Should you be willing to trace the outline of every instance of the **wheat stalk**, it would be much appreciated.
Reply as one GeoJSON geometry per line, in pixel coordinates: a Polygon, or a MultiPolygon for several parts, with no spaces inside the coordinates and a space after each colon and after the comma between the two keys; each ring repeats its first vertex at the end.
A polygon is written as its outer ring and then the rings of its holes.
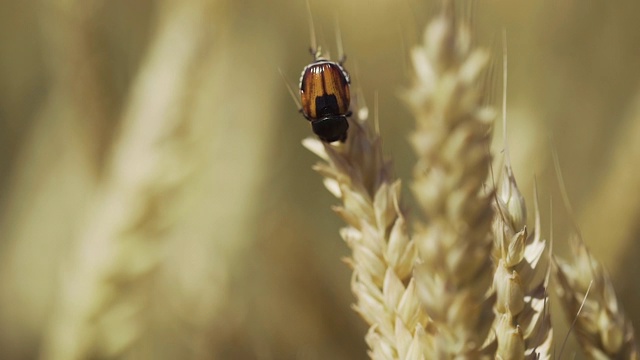
{"type": "Polygon", "coordinates": [[[356,299],[355,309],[371,326],[365,338],[370,350],[371,359],[421,359],[420,339],[423,334],[427,319],[421,310],[411,275],[416,256],[415,246],[409,237],[405,219],[400,202],[401,183],[392,176],[390,163],[383,158],[380,136],[371,130],[366,119],[366,109],[361,109],[357,118],[350,121],[350,130],[345,144],[330,145],[311,138],[303,140],[304,146],[325,160],[313,168],[324,176],[327,189],[342,201],[342,205],[333,209],[349,225],[339,232],[352,251],[351,258],[346,260],[353,270],[351,286],[356,299]]]}
{"type": "Polygon", "coordinates": [[[489,152],[491,126],[495,112],[489,107],[483,105],[483,91],[479,80],[489,60],[488,52],[472,48],[469,29],[463,24],[456,23],[453,9],[450,4],[426,29],[423,44],[415,48],[412,53],[416,84],[405,95],[416,119],[416,129],[411,139],[419,161],[414,170],[414,193],[425,215],[425,224],[418,227],[414,237],[422,263],[416,268],[417,285],[420,297],[428,315],[433,320],[431,337],[427,337],[425,359],[462,357],[477,358],[482,356],[482,346],[487,338],[493,318],[491,301],[489,297],[492,275],[491,251],[492,243],[491,223],[493,215],[490,195],[484,189],[491,159],[489,152]]]}
{"type": "Polygon", "coordinates": [[[201,12],[196,5],[166,7],[161,20],[159,32],[150,47],[150,52],[133,87],[129,104],[123,116],[122,131],[113,147],[109,163],[87,214],[87,218],[79,237],[77,247],[65,269],[61,295],[45,340],[42,358],[67,360],[124,356],[144,334],[144,317],[149,301],[150,279],[162,263],[164,233],[171,228],[174,218],[166,198],[182,184],[187,171],[186,140],[180,131],[183,124],[183,93],[190,87],[189,73],[197,57],[202,38],[195,35],[202,24],[201,12]]]}
{"type": "Polygon", "coordinates": [[[545,240],[540,237],[540,215],[536,195],[535,202],[535,227],[531,233],[526,226],[527,209],[525,201],[518,188],[508,158],[503,173],[503,180],[498,189],[496,203],[498,216],[494,218],[494,261],[497,265],[494,276],[494,288],[496,292],[496,302],[495,309],[497,313],[496,326],[497,348],[496,359],[551,359],[552,333],[548,304],[547,290],[549,279],[549,251],[545,240]]]}

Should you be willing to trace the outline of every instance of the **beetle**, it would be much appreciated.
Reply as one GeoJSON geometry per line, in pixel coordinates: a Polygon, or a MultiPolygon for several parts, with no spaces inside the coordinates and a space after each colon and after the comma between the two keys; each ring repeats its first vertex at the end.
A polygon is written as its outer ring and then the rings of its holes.
{"type": "Polygon", "coordinates": [[[334,62],[320,56],[319,51],[314,53],[314,61],[303,69],[299,83],[301,102],[301,111],[304,117],[311,122],[313,132],[324,142],[346,141],[348,125],[347,117],[351,116],[350,105],[350,77],[342,65],[343,61],[334,62]]]}

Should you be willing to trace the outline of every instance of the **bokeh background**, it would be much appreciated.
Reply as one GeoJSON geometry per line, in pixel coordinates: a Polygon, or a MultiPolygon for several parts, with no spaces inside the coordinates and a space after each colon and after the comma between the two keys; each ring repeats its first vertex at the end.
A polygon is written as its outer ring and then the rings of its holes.
{"type": "MultiPolygon", "coordinates": [[[[337,231],[343,224],[329,209],[335,202],[311,167],[317,160],[299,144],[311,132],[286,90],[285,81],[296,87],[301,69],[310,61],[307,4],[301,0],[137,0],[0,1],[0,359],[126,358],[130,359],[366,359],[365,324],[351,309],[350,271],[340,260],[349,254],[337,231]]],[[[553,237],[553,252],[568,257],[565,241],[571,230],[570,213],[562,204],[550,153],[557,151],[575,216],[588,245],[609,270],[626,311],[637,327],[640,323],[640,131],[640,1],[603,2],[570,0],[516,1],[477,1],[473,7],[476,40],[496,54],[492,91],[497,105],[502,94],[501,60],[503,28],[508,37],[508,142],[515,173],[532,211],[534,176],[538,185],[545,238],[553,237]]],[[[354,88],[360,88],[370,109],[376,104],[386,153],[394,159],[396,174],[409,184],[414,157],[407,141],[413,122],[399,95],[411,82],[409,52],[438,8],[436,1],[408,0],[310,1],[319,43],[336,57],[336,22],[340,27],[354,88]]],[[[566,317],[556,311],[553,320],[558,344],[566,334],[566,317]]],[[[495,129],[497,159],[503,146],[501,128],[495,129]]],[[[570,342],[564,354],[580,353],[570,342]]],[[[407,204],[412,204],[410,191],[404,191],[407,204]]]]}

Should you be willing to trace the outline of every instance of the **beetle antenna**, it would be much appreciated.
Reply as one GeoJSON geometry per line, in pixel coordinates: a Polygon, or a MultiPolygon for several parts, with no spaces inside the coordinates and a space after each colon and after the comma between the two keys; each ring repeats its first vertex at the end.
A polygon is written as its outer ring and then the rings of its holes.
{"type": "Polygon", "coordinates": [[[289,92],[299,111],[302,111],[302,106],[300,101],[296,95],[291,85],[287,80],[285,76],[280,68],[278,68],[278,69],[287,88],[289,92]]]}
{"type": "Polygon", "coordinates": [[[321,50],[317,44],[317,38],[314,25],[310,2],[309,0],[306,0],[307,9],[308,13],[308,18],[310,30],[310,52],[313,57],[316,61],[321,55],[321,50]]]}
{"type": "MultiPolygon", "coordinates": [[[[356,113],[359,120],[364,120],[368,119],[368,115],[369,113],[364,94],[362,87],[358,86],[355,89],[356,93],[355,100],[355,106],[354,108],[356,113]]],[[[352,64],[354,73],[354,79],[359,79],[359,69],[357,61],[352,64]]],[[[360,83],[357,80],[356,83],[360,83]]]]}
{"type": "Polygon", "coordinates": [[[379,102],[378,91],[376,90],[374,94],[374,127],[376,135],[380,135],[379,111],[379,102]]]}
{"type": "Polygon", "coordinates": [[[342,37],[340,29],[339,21],[336,17],[336,38],[338,57],[338,64],[343,65],[346,60],[346,55],[344,51],[342,37]]]}

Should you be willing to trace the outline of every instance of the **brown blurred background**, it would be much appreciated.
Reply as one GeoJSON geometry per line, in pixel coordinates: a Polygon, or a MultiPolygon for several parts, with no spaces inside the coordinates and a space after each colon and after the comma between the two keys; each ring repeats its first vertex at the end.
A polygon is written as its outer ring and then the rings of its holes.
{"type": "MultiPolygon", "coordinates": [[[[299,144],[311,131],[289,96],[278,69],[295,87],[302,67],[310,61],[307,11],[304,0],[246,0],[32,1],[2,0],[0,4],[0,359],[78,358],[176,359],[366,359],[365,324],[351,309],[350,271],[340,260],[349,254],[337,231],[343,224],[329,209],[337,201],[323,188],[320,177],[309,168],[317,160],[299,144]],[[97,279],[109,286],[95,287],[97,279]]],[[[475,3],[476,39],[500,57],[502,28],[507,31],[509,64],[508,139],[515,172],[532,211],[533,178],[538,181],[545,238],[551,235],[549,202],[553,199],[553,252],[566,257],[565,239],[571,230],[568,213],[561,204],[551,158],[552,147],[558,151],[570,198],[587,244],[611,273],[619,295],[635,325],[640,324],[640,261],[640,68],[640,1],[626,0],[611,3],[573,0],[517,2],[496,0],[475,3]]],[[[320,44],[336,57],[335,25],[338,21],[348,58],[346,65],[371,108],[378,95],[380,126],[387,154],[394,158],[397,175],[409,183],[414,156],[406,140],[413,121],[398,96],[410,83],[408,51],[420,38],[426,22],[438,9],[436,1],[310,1],[320,44]]],[[[553,317],[558,343],[565,335],[563,315],[553,317]]],[[[502,91],[500,75],[494,76],[497,101],[502,91]]],[[[502,133],[496,128],[496,152],[502,149],[502,133]]]]}

